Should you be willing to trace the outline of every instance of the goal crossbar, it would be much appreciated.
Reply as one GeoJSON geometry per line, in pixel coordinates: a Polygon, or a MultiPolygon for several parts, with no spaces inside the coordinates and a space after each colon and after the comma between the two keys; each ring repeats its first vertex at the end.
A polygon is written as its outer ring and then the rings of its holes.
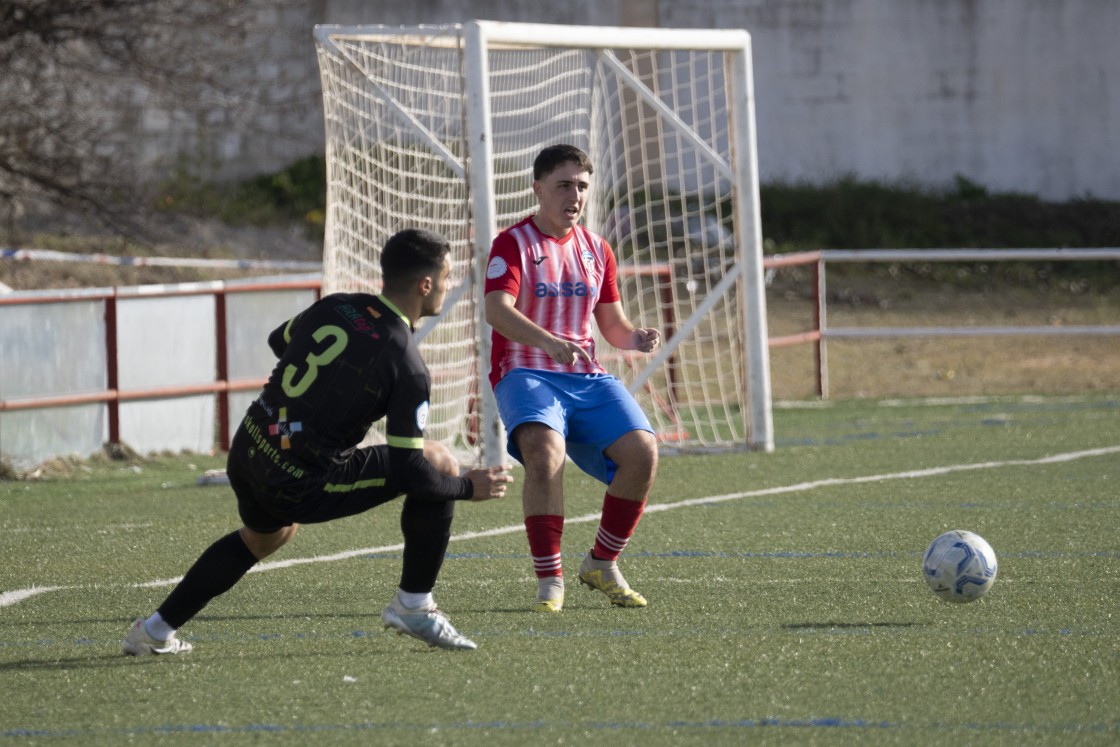
{"type": "Polygon", "coordinates": [[[540,47],[601,48],[651,48],[665,50],[689,50],[742,51],[750,45],[750,33],[741,29],[680,29],[532,24],[526,23],[474,20],[464,24],[395,26],[318,24],[313,31],[320,46],[334,46],[336,40],[390,39],[403,44],[456,48],[460,45],[458,35],[466,28],[476,28],[478,36],[492,48],[505,49],[520,49],[540,47]]]}

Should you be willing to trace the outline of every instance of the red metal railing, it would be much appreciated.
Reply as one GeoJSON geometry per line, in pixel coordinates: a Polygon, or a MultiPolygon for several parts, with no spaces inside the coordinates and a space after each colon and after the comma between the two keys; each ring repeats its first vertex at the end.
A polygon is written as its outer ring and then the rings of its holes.
{"type": "Polygon", "coordinates": [[[814,353],[815,384],[818,396],[823,396],[824,390],[822,347],[822,280],[821,267],[823,251],[810,251],[767,257],[763,258],[763,268],[769,270],[811,264],[813,269],[812,295],[813,299],[813,329],[791,335],[769,337],[768,345],[771,349],[809,343],[813,343],[814,353]]]}
{"type": "MultiPolygon", "coordinates": [[[[206,394],[216,394],[219,446],[227,450],[231,439],[229,393],[258,390],[265,384],[266,378],[229,380],[229,367],[226,301],[228,294],[307,289],[321,293],[321,279],[300,280],[228,286],[224,284],[153,292],[129,292],[114,288],[108,291],[78,294],[43,294],[32,297],[0,298],[1,305],[103,301],[104,305],[106,357],[106,390],[96,392],[0,400],[0,412],[7,412],[100,403],[106,403],[110,443],[120,443],[120,403],[141,400],[169,399],[206,394]],[[117,303],[119,299],[183,296],[212,294],[215,298],[215,326],[216,364],[215,381],[206,383],[125,390],[119,388],[117,303]]],[[[770,338],[769,345],[774,348],[814,342],[818,392],[821,392],[821,332],[820,263],[822,251],[793,254],[764,258],[764,269],[774,269],[811,264],[814,272],[814,329],[798,334],[770,338]]],[[[671,337],[675,327],[671,284],[661,282],[665,335],[671,337]]],[[[649,274],[668,277],[667,265],[652,265],[642,268],[620,268],[621,274],[649,274]]],[[[676,372],[671,364],[669,372],[670,400],[675,400],[676,372]]]]}
{"type": "Polygon", "coordinates": [[[315,279],[241,285],[174,289],[157,293],[145,292],[127,293],[115,288],[106,292],[81,294],[45,294],[32,297],[10,298],[0,297],[0,305],[103,301],[104,305],[106,356],[106,390],[97,392],[0,400],[0,412],[40,409],[106,402],[109,443],[120,443],[120,423],[119,406],[121,402],[157,399],[168,399],[205,394],[217,394],[220,448],[228,449],[230,439],[229,418],[229,392],[258,390],[267,379],[258,378],[230,381],[228,377],[228,336],[226,314],[226,297],[230,294],[290,290],[315,290],[317,296],[321,291],[321,281],[315,279]],[[119,384],[117,340],[117,301],[121,298],[142,298],[184,296],[190,295],[215,295],[215,339],[217,368],[215,381],[201,384],[135,389],[120,391],[119,384]]]}

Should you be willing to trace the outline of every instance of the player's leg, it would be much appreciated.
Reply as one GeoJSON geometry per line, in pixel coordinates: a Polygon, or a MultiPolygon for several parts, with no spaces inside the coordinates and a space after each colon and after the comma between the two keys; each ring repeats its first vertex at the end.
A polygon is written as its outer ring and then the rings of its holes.
{"type": "Polygon", "coordinates": [[[656,440],[653,434],[642,430],[633,430],[618,439],[607,448],[605,453],[617,466],[615,474],[607,489],[604,499],[603,514],[593,550],[595,557],[606,560],[615,560],[625,548],[636,529],[655,478],[658,464],[658,454],[656,440]]]}
{"type": "MultiPolygon", "coordinates": [[[[435,602],[432,593],[443,562],[450,537],[455,505],[449,501],[434,502],[406,496],[402,507],[400,523],[404,544],[401,578],[398,590],[398,599],[407,607],[413,609],[435,607],[435,602]]],[[[424,456],[438,472],[448,476],[458,475],[461,467],[448,448],[437,442],[425,441],[424,456]]]]}
{"type": "Polygon", "coordinates": [[[437,608],[432,592],[442,565],[450,535],[450,530],[454,509],[454,502],[433,502],[410,497],[405,499],[401,515],[401,527],[404,538],[404,546],[401,579],[397,593],[381,614],[385,627],[397,630],[399,634],[412,636],[433,646],[449,649],[474,649],[478,646],[456,630],[445,615],[437,608]]]}
{"type": "Polygon", "coordinates": [[[146,622],[147,631],[154,636],[172,635],[216,597],[232,589],[257,562],[269,556],[292,538],[296,531],[296,524],[270,531],[262,531],[244,527],[219,539],[203,552],[153,615],[146,622]]]}
{"type": "MultiPolygon", "coordinates": [[[[449,649],[475,649],[476,644],[458,632],[436,605],[433,591],[446,554],[454,513],[454,502],[425,500],[419,497],[405,496],[401,512],[400,525],[404,541],[401,576],[397,593],[382,613],[383,624],[403,635],[410,635],[431,645],[449,649]]],[[[424,456],[438,472],[450,476],[458,476],[462,468],[450,450],[438,442],[425,441],[424,456]]]]}
{"type": "Polygon", "coordinates": [[[563,437],[555,429],[540,423],[522,423],[512,435],[517,444],[525,469],[522,498],[524,519],[535,575],[538,581],[538,595],[531,609],[540,612],[558,612],[562,610],[564,597],[561,545],[564,522],[563,487],[563,471],[566,453],[563,437]]]}
{"type": "Polygon", "coordinates": [[[645,503],[657,466],[656,442],[652,434],[638,430],[627,433],[605,450],[609,458],[617,463],[617,470],[604,496],[601,518],[593,548],[588,553],[580,567],[579,577],[582,583],[605,593],[612,604],[621,607],[644,607],[647,603],[645,598],[630,587],[618,568],[618,558],[634,533],[644,511],[645,503]]]}
{"type": "Polygon", "coordinates": [[[564,595],[561,555],[561,542],[564,524],[563,472],[566,456],[566,413],[563,406],[564,391],[553,378],[539,372],[518,369],[507,375],[496,387],[495,394],[502,420],[509,434],[507,452],[525,466],[522,495],[523,511],[529,547],[538,584],[538,596],[531,609],[541,612],[558,612],[562,610],[564,595]]]}
{"type": "MultiPolygon", "coordinates": [[[[404,543],[401,579],[396,596],[383,611],[382,618],[387,627],[417,638],[431,645],[451,649],[475,649],[476,644],[460,634],[437,607],[432,593],[446,553],[454,511],[454,502],[434,502],[406,496],[401,515],[401,527],[404,543]]],[[[461,469],[458,462],[447,448],[437,442],[425,441],[424,456],[442,475],[458,475],[461,469]]]]}
{"type": "Polygon", "coordinates": [[[406,497],[401,511],[400,526],[404,541],[402,566],[398,594],[399,599],[409,608],[431,607],[435,605],[433,590],[443,563],[450,537],[454,511],[454,502],[435,502],[406,497]]]}
{"type": "Polygon", "coordinates": [[[266,531],[254,530],[247,526],[243,526],[238,532],[246,546],[258,561],[263,560],[273,554],[294,537],[299,525],[294,523],[290,525],[274,531],[266,531]]]}
{"type": "Polygon", "coordinates": [[[273,553],[294,536],[296,524],[283,525],[282,521],[270,515],[253,500],[251,488],[230,472],[231,484],[238,496],[239,511],[246,526],[219,539],[203,552],[152,616],[135,620],[122,644],[122,652],[131,655],[188,653],[192,648],[191,644],[176,637],[176,631],[192,618],[216,597],[228,591],[260,560],[273,553]]]}
{"type": "Polygon", "coordinates": [[[579,577],[584,584],[604,592],[613,605],[625,607],[645,607],[646,600],[630,587],[618,569],[617,560],[635,532],[655,477],[658,463],[657,443],[647,418],[618,379],[605,378],[594,381],[583,396],[581,407],[572,417],[569,452],[580,467],[607,484],[601,518],[594,545],[581,565],[579,577]]]}

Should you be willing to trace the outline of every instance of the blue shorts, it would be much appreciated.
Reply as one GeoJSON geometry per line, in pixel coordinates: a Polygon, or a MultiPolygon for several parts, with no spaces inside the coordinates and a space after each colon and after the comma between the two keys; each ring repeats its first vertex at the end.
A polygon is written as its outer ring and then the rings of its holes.
{"type": "Polygon", "coordinates": [[[494,389],[500,416],[508,433],[507,452],[520,462],[525,463],[511,436],[518,425],[529,422],[545,424],[562,435],[567,443],[567,455],[587,474],[609,485],[618,466],[604,454],[605,449],[626,433],[635,430],[653,431],[648,419],[635,400],[619,379],[609,374],[573,374],[518,368],[505,375],[494,389]]]}

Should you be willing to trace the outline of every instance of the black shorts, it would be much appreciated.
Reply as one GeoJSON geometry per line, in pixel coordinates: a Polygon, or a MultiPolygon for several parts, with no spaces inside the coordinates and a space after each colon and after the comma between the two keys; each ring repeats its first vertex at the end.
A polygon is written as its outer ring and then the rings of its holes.
{"type": "Polygon", "coordinates": [[[270,533],[296,523],[321,523],[361,513],[398,497],[402,493],[386,487],[388,472],[388,447],[383,445],[356,449],[342,462],[326,471],[312,471],[287,463],[279,452],[262,450],[243,428],[239,428],[232,441],[227,463],[227,475],[237,498],[239,514],[244,525],[257,532],[270,533]]]}

